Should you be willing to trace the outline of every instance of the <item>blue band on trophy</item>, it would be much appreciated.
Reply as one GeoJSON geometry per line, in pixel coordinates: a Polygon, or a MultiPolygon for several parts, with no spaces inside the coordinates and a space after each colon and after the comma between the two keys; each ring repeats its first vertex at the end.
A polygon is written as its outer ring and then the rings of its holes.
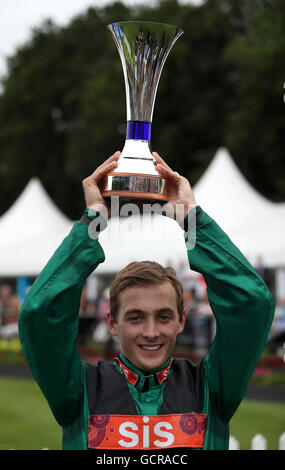
{"type": "Polygon", "coordinates": [[[146,141],[150,141],[151,137],[151,124],[150,122],[138,121],[127,121],[127,126],[126,139],[142,140],[146,141]]]}

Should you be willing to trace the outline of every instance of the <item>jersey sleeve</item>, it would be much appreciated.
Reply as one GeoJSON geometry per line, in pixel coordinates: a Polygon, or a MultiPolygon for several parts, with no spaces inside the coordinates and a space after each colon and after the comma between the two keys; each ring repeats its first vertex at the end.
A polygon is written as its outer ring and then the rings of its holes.
{"type": "Polygon", "coordinates": [[[77,221],[69,234],[63,241],[35,281],[28,293],[20,311],[19,320],[19,333],[24,353],[32,373],[44,395],[58,423],[63,426],[71,423],[75,418],[78,411],[83,392],[82,375],[82,364],[77,346],[78,322],[78,315],[82,290],[86,279],[105,258],[104,253],[97,239],[92,239],[88,233],[88,225],[77,221]]]}
{"type": "Polygon", "coordinates": [[[237,247],[232,242],[217,223],[199,207],[196,207],[198,219],[194,247],[188,250],[190,268],[202,274],[206,283],[208,300],[216,320],[216,334],[208,355],[205,359],[205,371],[210,393],[211,406],[214,406],[218,414],[223,421],[229,421],[237,408],[245,393],[249,381],[266,343],[274,312],[274,303],[271,293],[264,282],[237,247]]]}

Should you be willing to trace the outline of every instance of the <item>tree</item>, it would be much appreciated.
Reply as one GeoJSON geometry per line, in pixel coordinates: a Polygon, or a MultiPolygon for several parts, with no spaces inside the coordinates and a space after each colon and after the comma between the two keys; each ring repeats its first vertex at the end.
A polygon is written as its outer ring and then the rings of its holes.
{"type": "Polygon", "coordinates": [[[283,145],[284,94],[281,62],[283,58],[284,14],[284,6],[280,0],[208,0],[201,6],[181,5],[175,0],[162,0],[154,7],[129,8],[118,1],[104,8],[91,8],[75,18],[66,27],[60,28],[48,20],[35,30],[30,41],[23,45],[10,59],[7,77],[3,81],[3,91],[0,97],[0,176],[1,186],[0,213],[6,211],[23,189],[32,176],[38,176],[56,204],[72,219],[77,219],[85,206],[81,182],[108,156],[124,145],[126,121],[125,88],[121,63],[116,47],[106,26],[113,21],[136,19],[169,23],[182,27],[185,33],[174,46],[167,59],[161,77],[155,104],[152,134],[152,147],[161,154],[174,169],[188,177],[193,186],[202,174],[218,147],[226,145],[248,179],[270,198],[284,199],[284,180],[282,175],[283,145]]]}
{"type": "Polygon", "coordinates": [[[46,21],[41,27],[34,31],[31,41],[23,46],[9,61],[9,73],[3,83],[4,92],[0,98],[0,144],[1,152],[0,171],[2,198],[1,203],[1,212],[7,209],[23,189],[32,176],[38,176],[58,206],[70,217],[76,218],[85,205],[80,182],[116,147],[118,131],[123,120],[123,111],[124,97],[122,93],[123,79],[116,52],[105,26],[111,16],[130,17],[130,12],[124,5],[117,3],[101,12],[91,8],[84,14],[76,18],[66,28],[59,28],[50,21],[46,21]]]}
{"type": "Polygon", "coordinates": [[[233,80],[234,93],[231,107],[229,110],[225,143],[231,150],[243,171],[253,186],[271,200],[284,201],[285,195],[284,149],[285,145],[285,138],[284,134],[285,120],[284,87],[285,79],[282,65],[284,60],[285,50],[284,36],[285,32],[285,4],[281,0],[259,1],[259,8],[252,12],[250,18],[250,24],[245,34],[232,41],[228,46],[225,57],[234,67],[235,73],[233,80]]]}

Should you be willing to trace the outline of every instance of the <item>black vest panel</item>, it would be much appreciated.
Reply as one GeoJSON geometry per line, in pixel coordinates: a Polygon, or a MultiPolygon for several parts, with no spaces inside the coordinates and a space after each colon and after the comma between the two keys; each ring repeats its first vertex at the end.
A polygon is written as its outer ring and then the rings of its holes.
{"type": "MultiPolygon", "coordinates": [[[[124,375],[114,368],[112,363],[103,361],[99,361],[94,365],[86,363],[86,375],[87,391],[90,415],[100,414],[115,414],[138,415],[135,404],[129,391],[127,382],[124,375]]],[[[172,361],[171,372],[168,376],[166,385],[164,390],[163,401],[158,414],[164,414],[189,413],[193,412],[200,413],[203,411],[204,394],[204,386],[205,380],[204,373],[203,360],[196,365],[185,359],[175,359],[172,361]]]]}

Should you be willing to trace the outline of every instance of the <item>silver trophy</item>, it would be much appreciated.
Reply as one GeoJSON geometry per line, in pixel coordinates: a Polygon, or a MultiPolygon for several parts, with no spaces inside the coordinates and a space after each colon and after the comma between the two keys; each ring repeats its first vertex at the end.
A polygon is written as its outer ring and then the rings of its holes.
{"type": "Polygon", "coordinates": [[[108,25],[119,52],[123,68],[126,93],[127,121],[127,127],[125,144],[115,170],[107,174],[106,182],[102,193],[103,197],[118,196],[124,199],[137,200],[168,201],[165,192],[165,181],[158,173],[156,169],[156,162],[151,152],[151,128],[155,99],[160,76],[166,59],[172,47],[178,38],[183,34],[183,30],[171,25],[151,22],[125,21],[108,25]]]}

